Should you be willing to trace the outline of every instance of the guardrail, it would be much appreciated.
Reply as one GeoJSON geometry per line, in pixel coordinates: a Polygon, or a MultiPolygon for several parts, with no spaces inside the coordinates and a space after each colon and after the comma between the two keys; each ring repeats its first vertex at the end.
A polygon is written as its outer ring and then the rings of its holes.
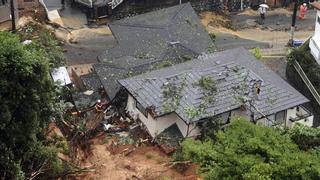
{"type": "Polygon", "coordinates": [[[320,105],[320,96],[319,94],[312,84],[303,70],[300,65],[297,61],[293,61],[293,65],[296,70],[306,85],[313,96],[319,105],[320,105]]]}

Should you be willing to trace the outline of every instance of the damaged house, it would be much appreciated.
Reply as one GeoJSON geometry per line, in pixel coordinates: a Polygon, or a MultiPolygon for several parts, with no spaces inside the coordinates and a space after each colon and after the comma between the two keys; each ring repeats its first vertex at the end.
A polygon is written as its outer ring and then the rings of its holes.
{"type": "Polygon", "coordinates": [[[204,52],[210,52],[214,50],[214,45],[208,34],[203,27],[197,15],[194,11],[189,3],[180,5],[128,18],[111,23],[109,26],[118,44],[112,48],[107,50],[104,54],[97,58],[102,63],[93,65],[94,72],[97,74],[110,100],[114,98],[121,87],[116,81],[148,71],[187,61],[192,59],[204,52]]]}
{"type": "Polygon", "coordinates": [[[239,115],[248,117],[253,122],[270,126],[277,125],[282,125],[289,127],[298,122],[309,126],[313,126],[313,116],[303,105],[310,101],[301,94],[290,85],[243,48],[236,49],[199,56],[197,59],[158,70],[121,80],[118,81],[128,93],[127,110],[131,117],[141,120],[152,137],[159,135],[169,129],[176,129],[182,137],[188,137],[200,135],[202,127],[206,126],[206,122],[216,118],[223,124],[229,123],[230,117],[239,115]]]}

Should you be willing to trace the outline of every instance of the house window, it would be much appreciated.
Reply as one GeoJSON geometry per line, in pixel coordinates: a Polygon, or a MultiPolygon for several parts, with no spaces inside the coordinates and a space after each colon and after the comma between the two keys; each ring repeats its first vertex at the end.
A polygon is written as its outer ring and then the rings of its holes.
{"type": "Polygon", "coordinates": [[[148,114],[145,108],[137,101],[136,102],[136,107],[146,118],[148,115],[148,114]]]}
{"type": "Polygon", "coordinates": [[[34,2],[34,0],[24,0],[24,2],[34,2]]]}
{"type": "Polygon", "coordinates": [[[281,111],[275,114],[275,121],[278,123],[284,123],[285,121],[285,110],[281,111]]]}

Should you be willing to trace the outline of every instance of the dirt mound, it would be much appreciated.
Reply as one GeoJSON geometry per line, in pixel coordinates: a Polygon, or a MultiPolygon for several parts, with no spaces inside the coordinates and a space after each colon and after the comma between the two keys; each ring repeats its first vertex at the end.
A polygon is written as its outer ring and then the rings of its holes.
{"type": "Polygon", "coordinates": [[[204,11],[199,14],[200,15],[201,23],[206,27],[210,26],[213,27],[220,27],[231,28],[232,23],[228,16],[220,13],[212,12],[208,11],[204,11]]]}
{"type": "Polygon", "coordinates": [[[75,177],[75,179],[98,179],[96,180],[105,179],[119,180],[126,179],[177,179],[190,180],[197,179],[196,172],[196,167],[192,166],[183,173],[181,173],[174,169],[170,166],[172,159],[163,153],[158,147],[154,146],[147,146],[135,147],[131,145],[120,146],[112,147],[111,138],[109,142],[105,142],[100,136],[99,139],[92,140],[93,144],[91,146],[91,156],[81,162],[81,167],[94,167],[95,171],[86,173],[79,176],[75,177]],[[111,152],[108,150],[112,149],[111,152]],[[132,151],[129,153],[125,152],[132,151]]]}

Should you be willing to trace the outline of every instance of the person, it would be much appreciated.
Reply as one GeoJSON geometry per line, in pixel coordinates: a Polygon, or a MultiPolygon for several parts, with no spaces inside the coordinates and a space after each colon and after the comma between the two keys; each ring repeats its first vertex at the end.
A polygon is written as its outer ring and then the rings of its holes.
{"type": "Polygon", "coordinates": [[[307,5],[308,4],[304,3],[300,6],[300,12],[299,19],[303,20],[305,17],[304,17],[307,11],[307,5]]]}
{"type": "Polygon", "coordinates": [[[283,8],[287,8],[290,2],[290,0],[284,0],[282,4],[282,6],[283,8]]]}
{"type": "Polygon", "coordinates": [[[260,6],[258,9],[259,14],[260,12],[261,24],[264,24],[265,18],[265,16],[267,9],[266,7],[260,6]]]}
{"type": "Polygon", "coordinates": [[[98,99],[95,105],[96,112],[102,112],[103,110],[103,104],[100,99],[98,99]]]}

